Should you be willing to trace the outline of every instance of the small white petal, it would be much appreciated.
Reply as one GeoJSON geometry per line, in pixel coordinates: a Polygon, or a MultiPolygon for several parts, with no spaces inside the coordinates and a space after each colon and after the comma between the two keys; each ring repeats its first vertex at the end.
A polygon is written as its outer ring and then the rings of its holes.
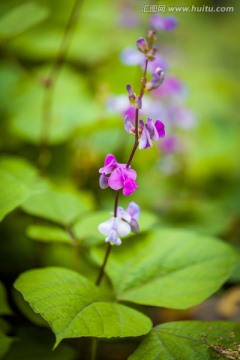
{"type": "Polygon", "coordinates": [[[118,235],[122,236],[126,236],[127,235],[131,232],[131,228],[129,224],[126,222],[118,218],[117,221],[117,231],[118,235]]]}
{"type": "Polygon", "coordinates": [[[98,227],[99,232],[106,236],[109,236],[111,231],[112,231],[113,228],[115,223],[115,219],[113,218],[110,219],[100,224],[98,227]]]}

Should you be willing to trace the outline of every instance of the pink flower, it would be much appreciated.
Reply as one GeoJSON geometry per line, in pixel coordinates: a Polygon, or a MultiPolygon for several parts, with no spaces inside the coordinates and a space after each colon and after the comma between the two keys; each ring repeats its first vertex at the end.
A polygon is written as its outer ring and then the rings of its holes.
{"type": "Polygon", "coordinates": [[[99,169],[100,175],[99,183],[100,187],[104,189],[110,186],[114,190],[118,190],[123,189],[123,195],[127,196],[133,193],[138,187],[136,181],[137,173],[132,169],[127,167],[127,165],[118,163],[116,159],[112,154],[108,154],[105,159],[104,163],[104,167],[99,169]]]}

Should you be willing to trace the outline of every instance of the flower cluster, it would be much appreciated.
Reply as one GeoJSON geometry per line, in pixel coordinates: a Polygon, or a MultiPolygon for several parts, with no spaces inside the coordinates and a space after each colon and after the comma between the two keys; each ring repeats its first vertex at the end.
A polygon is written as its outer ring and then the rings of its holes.
{"type": "MultiPolygon", "coordinates": [[[[109,187],[117,191],[122,190],[125,196],[131,195],[138,187],[136,180],[137,174],[130,166],[137,147],[140,149],[146,149],[152,146],[152,141],[156,141],[165,136],[165,128],[163,122],[159,120],[154,121],[148,117],[145,123],[139,117],[139,112],[142,108],[142,98],[145,92],[149,92],[158,89],[163,82],[164,78],[164,73],[161,67],[157,66],[152,68],[152,78],[147,82],[147,71],[148,63],[156,61],[156,49],[153,45],[156,40],[156,34],[155,30],[149,30],[147,34],[146,40],[142,37],[137,40],[136,44],[137,48],[144,56],[145,61],[143,77],[141,83],[141,88],[138,96],[129,83],[126,87],[128,94],[128,98],[131,108],[134,110],[131,118],[128,114],[124,120],[124,127],[127,132],[135,136],[135,140],[132,151],[126,164],[119,163],[113,154],[108,154],[105,159],[103,167],[99,169],[100,177],[99,184],[102,189],[109,187]]],[[[118,206],[118,194],[117,192],[114,205],[114,216],[105,222],[100,224],[98,228],[101,233],[106,236],[106,242],[117,245],[121,244],[120,236],[127,236],[131,231],[135,232],[139,230],[138,221],[140,210],[138,204],[131,202],[126,211],[122,208],[118,206]]]]}
{"type": "Polygon", "coordinates": [[[140,208],[135,202],[131,202],[128,207],[126,211],[121,207],[117,207],[117,217],[113,217],[106,221],[102,223],[98,226],[98,230],[104,235],[107,236],[105,241],[113,245],[121,245],[121,240],[119,236],[124,236],[128,235],[131,231],[134,232],[138,232],[139,230],[138,219],[140,215],[140,208]]]}
{"type": "Polygon", "coordinates": [[[117,162],[116,158],[112,154],[108,154],[105,159],[104,163],[104,167],[99,169],[100,176],[99,183],[100,187],[103,189],[107,188],[108,186],[114,190],[118,190],[123,189],[123,195],[127,196],[133,193],[138,187],[138,186],[135,180],[137,176],[136,171],[130,168],[125,164],[121,164],[117,162]]]}
{"type": "MultiPolygon", "coordinates": [[[[159,120],[158,120],[154,123],[152,119],[148,117],[145,124],[141,119],[139,122],[138,130],[139,140],[139,149],[146,149],[152,146],[152,141],[150,140],[156,141],[160,138],[161,138],[165,136],[165,128],[163,123],[159,120]]],[[[129,117],[129,115],[126,115],[124,121],[124,126],[126,131],[134,135],[135,135],[136,131],[135,127],[134,120],[129,117]]]]}

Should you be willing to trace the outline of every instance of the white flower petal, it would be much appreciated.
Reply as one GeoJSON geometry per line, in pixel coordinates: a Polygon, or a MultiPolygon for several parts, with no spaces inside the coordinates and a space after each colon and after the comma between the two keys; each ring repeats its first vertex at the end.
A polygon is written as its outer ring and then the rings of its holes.
{"type": "Polygon", "coordinates": [[[110,219],[100,224],[98,227],[99,232],[106,236],[109,236],[111,231],[112,231],[113,228],[115,223],[115,219],[113,218],[110,219]]]}
{"type": "Polygon", "coordinates": [[[131,232],[131,228],[129,224],[126,222],[118,218],[117,219],[117,231],[118,235],[122,236],[126,236],[127,235],[131,232]]]}

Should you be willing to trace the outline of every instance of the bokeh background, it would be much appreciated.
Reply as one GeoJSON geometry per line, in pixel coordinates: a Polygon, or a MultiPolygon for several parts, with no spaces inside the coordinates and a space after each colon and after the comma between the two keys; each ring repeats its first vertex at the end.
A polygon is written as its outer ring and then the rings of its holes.
{"type": "MultiPolygon", "coordinates": [[[[79,7],[79,18],[73,31],[71,43],[64,59],[58,59],[59,71],[53,85],[53,95],[50,102],[51,118],[44,144],[42,140],[42,125],[44,109],[44,98],[51,71],[57,57],[66,25],[74,2],[42,0],[32,2],[26,13],[8,16],[14,8],[21,6],[26,2],[9,0],[0,2],[0,150],[2,155],[22,158],[37,166],[41,163],[45,172],[56,184],[76,189],[89,195],[96,210],[113,209],[113,191],[101,190],[98,184],[98,169],[102,166],[106,153],[113,153],[121,163],[127,161],[134,139],[123,129],[124,96],[127,100],[126,84],[130,83],[138,91],[142,72],[141,67],[124,60],[124,50],[135,47],[136,38],[145,35],[154,12],[143,12],[143,5],[166,5],[166,11],[157,15],[175,16],[178,22],[176,29],[168,32],[157,30],[159,52],[167,63],[166,77],[177,78],[181,91],[170,96],[156,95],[149,108],[165,123],[168,137],[174,138],[174,147],[169,147],[154,143],[153,149],[138,151],[132,166],[138,173],[139,190],[131,197],[145,210],[151,213],[162,226],[183,227],[218,237],[230,243],[239,251],[240,223],[239,100],[239,66],[240,50],[239,41],[240,7],[238,1],[138,1],[84,0],[79,7]],[[178,11],[168,12],[168,6],[193,6],[199,9],[205,6],[233,6],[234,12],[178,11]],[[180,110],[173,116],[167,104],[180,110]]],[[[1,257],[0,270],[3,281],[10,284],[20,272],[35,265],[35,244],[25,235],[25,230],[30,221],[27,215],[18,209],[6,217],[1,224],[1,257]]],[[[221,308],[229,308],[228,314],[217,313],[215,298],[204,313],[197,309],[199,318],[210,317],[224,317],[230,320],[240,318],[240,311],[234,299],[221,308]]],[[[239,299],[240,265],[220,297],[233,292],[234,298],[239,299]]],[[[159,315],[161,320],[181,319],[182,313],[170,312],[159,315]]],[[[45,263],[58,264],[64,251],[60,250],[60,255],[53,254],[45,263]]],[[[126,206],[129,199],[121,197],[120,204],[126,206]]],[[[63,265],[69,266],[66,250],[63,265]]]]}

